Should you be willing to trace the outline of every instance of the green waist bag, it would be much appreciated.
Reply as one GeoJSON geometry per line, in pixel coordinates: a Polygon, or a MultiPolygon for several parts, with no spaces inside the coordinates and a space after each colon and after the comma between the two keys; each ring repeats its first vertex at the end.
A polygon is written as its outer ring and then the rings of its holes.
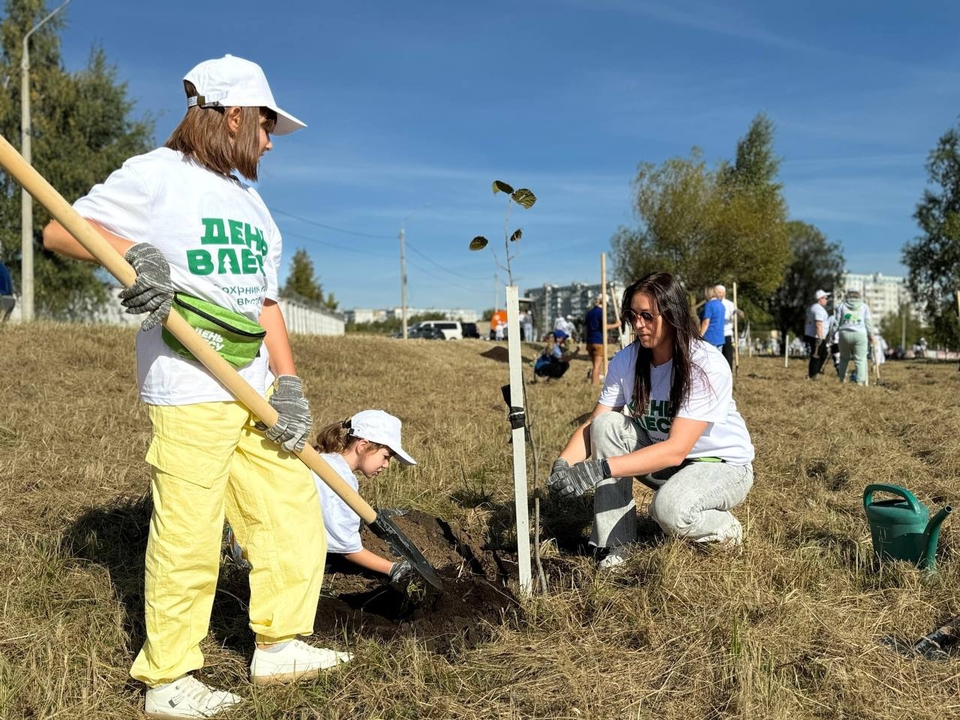
{"type": "MultiPolygon", "coordinates": [[[[266,331],[260,325],[241,314],[223,308],[213,303],[185,294],[177,293],[174,297],[172,308],[196,330],[224,360],[236,368],[249,364],[258,354],[266,331]]],[[[175,352],[186,359],[197,361],[192,353],[164,327],[162,331],[162,339],[175,352]]]]}

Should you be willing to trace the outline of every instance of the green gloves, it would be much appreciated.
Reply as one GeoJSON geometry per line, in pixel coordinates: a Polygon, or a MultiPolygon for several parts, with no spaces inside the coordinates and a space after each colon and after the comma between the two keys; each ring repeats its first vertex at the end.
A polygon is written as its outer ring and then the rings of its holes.
{"type": "Polygon", "coordinates": [[[592,489],[605,477],[602,465],[603,461],[599,459],[592,459],[577,463],[571,466],[562,457],[553,464],[551,475],[547,478],[547,484],[551,491],[561,497],[580,496],[592,489]]]}
{"type": "Polygon", "coordinates": [[[168,316],[174,297],[174,290],[170,275],[169,264],[160,250],[148,243],[140,243],[134,245],[127,250],[124,257],[136,271],[137,275],[134,284],[120,292],[121,303],[129,314],[151,313],[141,324],[141,330],[149,330],[160,324],[168,316]]]}
{"type": "Polygon", "coordinates": [[[276,380],[276,390],[269,400],[270,405],[276,409],[279,415],[276,423],[264,431],[266,438],[280,444],[288,452],[300,452],[305,445],[312,423],[308,402],[303,393],[302,381],[299,377],[291,375],[279,375],[276,380]]]}

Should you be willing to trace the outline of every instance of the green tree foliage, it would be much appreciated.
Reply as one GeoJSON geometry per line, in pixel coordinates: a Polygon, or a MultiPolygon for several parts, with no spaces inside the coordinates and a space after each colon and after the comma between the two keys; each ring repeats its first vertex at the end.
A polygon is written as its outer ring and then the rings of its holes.
{"type": "Polygon", "coordinates": [[[914,214],[922,234],[904,245],[902,256],[903,262],[908,268],[907,286],[931,324],[934,338],[945,346],[956,347],[960,336],[957,319],[956,292],[960,287],[960,126],[949,129],[929,155],[926,166],[930,187],[926,188],[914,214]]]}
{"type": "Polygon", "coordinates": [[[284,285],[281,289],[281,297],[302,299],[311,302],[320,304],[331,310],[337,310],[339,304],[331,293],[325,297],[320,281],[316,278],[314,265],[306,249],[301,248],[296,250],[291,260],[291,268],[284,285]]]}
{"type": "Polygon", "coordinates": [[[901,341],[905,339],[904,349],[912,348],[921,337],[929,338],[933,335],[932,328],[920,322],[910,306],[906,304],[901,310],[907,315],[891,312],[884,316],[880,321],[880,332],[890,348],[901,346],[901,341]]]}
{"type": "Polygon", "coordinates": [[[729,286],[737,280],[742,300],[754,299],[754,305],[765,305],[766,299],[781,282],[784,267],[790,258],[786,223],[786,208],[776,176],[779,161],[772,155],[773,126],[765,116],[759,115],[738,145],[736,160],[732,165],[725,163],[712,170],[708,168],[699,149],[694,148],[689,157],[672,158],[659,165],[642,163],[637,174],[635,209],[640,221],[638,228],[620,228],[612,239],[615,270],[623,282],[630,282],[654,270],[668,271],[680,278],[690,291],[719,283],[729,286]]]}
{"type": "Polygon", "coordinates": [[[787,331],[800,336],[803,332],[807,308],[814,302],[814,294],[819,288],[831,291],[839,286],[843,275],[845,262],[840,243],[831,242],[817,227],[800,221],[792,221],[787,224],[791,259],[785,270],[781,284],[769,298],[769,312],[782,338],[787,331]]]}
{"type": "MultiPolygon", "coordinates": [[[[66,72],[61,62],[59,34],[67,11],[61,12],[30,37],[30,74],[33,166],[71,203],[132,156],[149,150],[153,143],[154,120],[148,114],[137,120],[131,117],[134,107],[125,83],[117,82],[115,70],[100,47],[93,47],[86,67],[75,73],[66,72]]],[[[43,250],[41,243],[42,228],[51,219],[45,209],[34,201],[35,302],[38,315],[66,318],[81,316],[106,298],[101,272],[94,265],[66,259],[43,250]]],[[[19,149],[21,144],[21,75],[22,37],[50,11],[42,0],[6,0],[5,15],[0,24],[0,133],[19,149]]],[[[21,189],[8,174],[0,174],[0,254],[10,269],[19,292],[21,252],[21,189]]]]}

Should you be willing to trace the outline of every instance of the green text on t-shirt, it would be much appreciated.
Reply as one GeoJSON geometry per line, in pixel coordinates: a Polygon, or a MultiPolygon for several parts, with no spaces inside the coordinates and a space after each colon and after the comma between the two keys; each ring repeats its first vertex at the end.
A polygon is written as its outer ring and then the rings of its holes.
{"type": "Polygon", "coordinates": [[[637,418],[642,427],[649,433],[657,433],[665,435],[669,434],[674,414],[672,404],[667,400],[663,400],[659,401],[651,399],[648,403],[646,412],[637,418]]]}
{"type": "Polygon", "coordinates": [[[226,247],[192,249],[187,251],[188,268],[192,274],[202,276],[214,273],[231,275],[264,274],[263,259],[267,251],[267,244],[262,230],[240,221],[230,219],[210,218],[201,218],[205,231],[200,239],[201,245],[210,246],[220,245],[226,247]]]}

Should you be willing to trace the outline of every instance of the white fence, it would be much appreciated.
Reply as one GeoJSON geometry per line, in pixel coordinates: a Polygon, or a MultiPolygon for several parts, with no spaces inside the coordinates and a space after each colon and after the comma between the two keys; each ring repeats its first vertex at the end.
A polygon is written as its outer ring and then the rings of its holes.
{"type": "MultiPolygon", "coordinates": [[[[341,315],[306,302],[292,299],[281,299],[279,304],[283,313],[289,334],[316,335],[344,335],[344,320],[341,315]]],[[[121,306],[118,297],[121,287],[109,288],[111,298],[86,320],[92,323],[100,324],[136,326],[143,320],[142,316],[127,314],[121,306]]],[[[17,303],[8,321],[16,323],[21,321],[20,300],[18,296],[17,303]]]]}

